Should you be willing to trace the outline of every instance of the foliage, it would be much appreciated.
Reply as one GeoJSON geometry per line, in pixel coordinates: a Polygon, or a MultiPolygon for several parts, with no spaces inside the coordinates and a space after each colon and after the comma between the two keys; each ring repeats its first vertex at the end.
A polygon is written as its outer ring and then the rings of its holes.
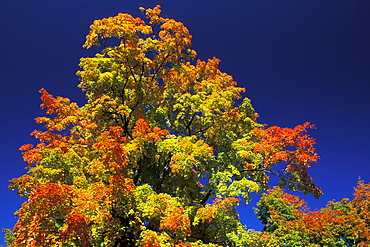
{"type": "Polygon", "coordinates": [[[79,87],[86,93],[87,103],[81,107],[66,98],[53,96],[44,89],[40,90],[42,103],[40,107],[46,109],[46,116],[36,118],[36,122],[45,125],[46,130],[31,132],[40,142],[36,145],[26,144],[21,147],[28,171],[25,175],[12,180],[10,188],[17,189],[19,195],[24,196],[27,200],[16,213],[18,220],[13,230],[15,239],[10,246],[248,246],[258,246],[260,235],[241,224],[236,209],[241,200],[248,202],[251,198],[251,194],[268,188],[269,177],[276,175],[280,180],[280,186],[313,194],[318,197],[321,193],[307,173],[310,164],[318,159],[314,146],[314,140],[305,133],[312,125],[306,123],[293,128],[265,127],[257,122],[257,115],[247,97],[240,101],[244,88],[237,87],[231,76],[220,71],[218,67],[220,60],[213,58],[206,61],[195,61],[196,52],[190,48],[192,36],[183,24],[172,19],[160,17],[160,6],[150,9],[140,9],[145,13],[147,21],[125,14],[94,21],[83,47],[103,46],[101,52],[92,57],[81,59],[78,74],[80,81],[79,87]]]}
{"type": "Polygon", "coordinates": [[[5,233],[4,240],[4,241],[7,246],[11,244],[14,240],[15,241],[14,233],[10,230],[12,229],[2,229],[2,233],[3,232],[5,233]]]}
{"type": "Polygon", "coordinates": [[[328,202],[327,206],[317,211],[310,211],[304,201],[299,199],[299,197],[284,193],[282,189],[277,187],[262,196],[258,204],[257,214],[265,225],[265,244],[274,241],[277,246],[366,246],[370,246],[370,184],[365,184],[361,180],[354,192],[354,199],[352,200],[345,198],[338,202],[328,202]]]}

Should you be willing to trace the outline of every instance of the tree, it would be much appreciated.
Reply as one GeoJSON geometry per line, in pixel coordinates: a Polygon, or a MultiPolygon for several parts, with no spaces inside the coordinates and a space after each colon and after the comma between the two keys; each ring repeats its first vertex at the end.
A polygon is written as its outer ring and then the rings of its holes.
{"type": "Polygon", "coordinates": [[[370,246],[370,184],[365,184],[360,180],[356,189],[355,187],[354,198],[352,201],[346,198],[338,202],[330,201],[325,208],[315,211],[310,211],[305,201],[296,196],[286,193],[280,188],[276,187],[263,195],[257,205],[256,213],[265,225],[263,240],[266,246],[269,242],[275,243],[275,246],[318,246],[342,246],[370,246]]]}
{"type": "Polygon", "coordinates": [[[182,23],[160,16],[160,5],[152,9],[140,9],[145,13],[147,21],[125,14],[94,21],[83,47],[103,46],[101,52],[90,58],[82,58],[80,62],[81,70],[77,72],[80,79],[79,87],[86,93],[87,103],[81,107],[66,98],[53,96],[44,89],[40,90],[42,103],[40,108],[45,108],[47,116],[36,118],[36,122],[45,125],[46,130],[31,133],[40,141],[37,145],[26,144],[20,148],[27,163],[28,173],[12,180],[10,187],[27,199],[16,214],[19,218],[13,230],[15,239],[11,246],[231,246],[249,245],[259,236],[254,231],[245,231],[245,226],[240,223],[236,208],[241,199],[248,202],[252,193],[268,188],[269,177],[276,174],[280,179],[280,185],[319,196],[321,192],[307,173],[310,164],[318,159],[314,146],[314,139],[304,132],[313,126],[308,123],[292,128],[267,127],[257,123],[257,114],[246,97],[237,105],[244,88],[237,87],[231,76],[218,70],[219,60],[215,58],[195,62],[196,52],[190,48],[192,37],[182,23]]]}

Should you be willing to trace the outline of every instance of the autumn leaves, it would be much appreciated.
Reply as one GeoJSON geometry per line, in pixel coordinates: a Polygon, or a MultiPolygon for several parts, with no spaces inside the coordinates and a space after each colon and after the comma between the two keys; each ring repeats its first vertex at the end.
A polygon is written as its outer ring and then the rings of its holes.
{"type": "Polygon", "coordinates": [[[235,210],[240,201],[249,202],[253,193],[267,189],[270,175],[278,175],[283,186],[320,196],[321,191],[314,184],[306,169],[318,158],[314,147],[315,141],[305,133],[312,126],[307,123],[293,128],[265,127],[257,122],[257,115],[248,99],[236,104],[245,88],[237,87],[231,76],[220,71],[218,67],[220,60],[214,58],[207,61],[193,61],[197,53],[190,48],[192,38],[187,28],[180,22],[160,16],[160,6],[150,9],[141,9],[147,17],[147,21],[125,14],[94,21],[83,47],[89,48],[94,45],[103,45],[102,51],[91,58],[82,58],[80,62],[81,70],[77,72],[80,79],[79,87],[86,93],[87,103],[81,107],[64,97],[54,97],[45,90],[41,89],[41,108],[45,108],[47,116],[36,118],[36,122],[44,124],[46,130],[32,132],[40,144],[22,146],[24,160],[28,163],[28,173],[18,178],[13,179],[11,187],[27,199],[17,214],[19,219],[14,229],[15,240],[11,246],[241,246],[253,243],[259,234],[246,230],[235,210]]]}

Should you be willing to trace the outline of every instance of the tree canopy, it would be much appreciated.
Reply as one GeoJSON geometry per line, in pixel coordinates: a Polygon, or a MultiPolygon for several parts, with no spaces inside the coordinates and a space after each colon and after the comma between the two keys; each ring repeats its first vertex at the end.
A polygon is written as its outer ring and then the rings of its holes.
{"type": "Polygon", "coordinates": [[[360,180],[355,190],[353,200],[345,198],[338,202],[333,201],[328,202],[327,206],[319,210],[311,211],[306,202],[298,197],[285,193],[281,188],[276,187],[263,194],[256,210],[258,216],[265,226],[263,238],[265,246],[284,246],[288,247],[295,246],[308,246],[312,247],[329,246],[341,247],[348,246],[370,246],[370,184],[366,184],[360,180]]]}
{"type": "MultiPolygon", "coordinates": [[[[101,51],[93,57],[80,59],[79,86],[86,94],[87,103],[80,106],[63,97],[54,97],[44,89],[40,90],[42,103],[40,107],[46,109],[46,116],[36,118],[37,123],[44,124],[45,130],[31,132],[39,141],[37,145],[26,144],[21,147],[28,171],[25,175],[12,180],[10,187],[27,200],[16,213],[18,220],[13,230],[14,238],[10,246],[261,246],[261,234],[247,229],[240,221],[236,209],[239,203],[249,203],[252,193],[259,193],[269,188],[270,176],[277,176],[280,187],[320,196],[322,192],[314,183],[307,170],[318,158],[315,148],[315,140],[305,132],[314,126],[307,122],[293,128],[269,127],[257,122],[258,115],[253,108],[249,99],[241,97],[245,89],[238,86],[231,76],[219,70],[220,59],[213,58],[206,61],[196,60],[197,53],[191,47],[192,36],[183,24],[172,19],[160,16],[160,5],[150,9],[140,8],[146,16],[145,20],[121,13],[116,16],[93,21],[83,47],[101,46],[101,51]]],[[[267,231],[279,230],[274,221],[267,220],[266,211],[273,218],[270,210],[261,208],[259,215],[268,224],[267,231]]],[[[295,219],[294,211],[288,204],[286,215],[295,219]]]]}

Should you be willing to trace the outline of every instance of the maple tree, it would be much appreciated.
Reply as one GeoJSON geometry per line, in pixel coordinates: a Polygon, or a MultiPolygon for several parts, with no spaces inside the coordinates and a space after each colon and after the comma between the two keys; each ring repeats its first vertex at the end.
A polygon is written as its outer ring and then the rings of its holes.
{"type": "Polygon", "coordinates": [[[150,9],[140,9],[146,14],[146,20],[123,14],[94,21],[83,47],[104,46],[94,57],[82,58],[80,62],[81,71],[76,72],[80,79],[79,87],[86,93],[87,104],[80,106],[63,97],[54,97],[44,89],[40,90],[42,103],[41,108],[46,108],[46,116],[36,118],[36,122],[45,125],[46,130],[31,132],[40,142],[36,145],[26,144],[21,147],[28,171],[25,175],[12,180],[10,187],[27,200],[16,213],[18,220],[13,230],[14,238],[10,246],[241,246],[250,245],[259,238],[259,234],[249,230],[240,222],[236,209],[240,202],[248,203],[253,192],[260,192],[269,187],[269,178],[277,175],[281,187],[302,191],[320,197],[321,189],[315,186],[307,171],[311,163],[319,159],[314,147],[315,141],[305,133],[312,125],[308,123],[293,128],[267,127],[257,122],[258,116],[247,97],[237,103],[245,89],[237,86],[230,75],[220,71],[218,67],[220,60],[213,58],[206,61],[195,61],[196,52],[190,48],[192,36],[183,24],[172,19],[160,16],[160,5],[150,9]]]}
{"type": "Polygon", "coordinates": [[[365,185],[363,181],[359,181],[358,185],[355,189],[353,201],[345,198],[338,202],[332,201],[328,202],[327,206],[317,211],[311,211],[304,200],[301,200],[298,196],[294,196],[284,192],[281,188],[276,187],[263,194],[256,210],[258,216],[265,225],[263,234],[261,238],[264,246],[316,246],[370,246],[370,183],[365,185]]]}

